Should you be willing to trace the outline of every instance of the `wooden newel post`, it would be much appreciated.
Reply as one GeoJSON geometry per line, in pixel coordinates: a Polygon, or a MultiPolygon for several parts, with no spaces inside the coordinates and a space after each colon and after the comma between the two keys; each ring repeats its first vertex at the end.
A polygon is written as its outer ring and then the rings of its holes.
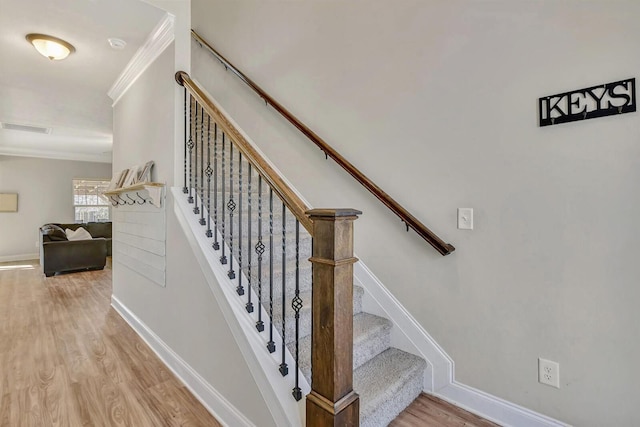
{"type": "Polygon", "coordinates": [[[313,253],[310,259],[313,265],[312,318],[312,389],[306,400],[306,427],[349,426],[359,426],[359,397],[353,390],[353,265],[357,260],[353,255],[353,222],[361,212],[353,209],[314,209],[306,212],[313,222],[313,253]]]}

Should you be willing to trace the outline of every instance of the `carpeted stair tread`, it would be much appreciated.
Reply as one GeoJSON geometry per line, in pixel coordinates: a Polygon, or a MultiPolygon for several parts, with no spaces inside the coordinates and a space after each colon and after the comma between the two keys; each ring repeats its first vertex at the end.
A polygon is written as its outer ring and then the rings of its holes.
{"type": "MultiPolygon", "coordinates": [[[[390,343],[390,332],[392,324],[389,320],[369,313],[360,312],[354,315],[353,328],[354,343],[353,358],[353,368],[355,369],[362,365],[389,347],[390,343]]],[[[310,383],[311,373],[311,336],[308,335],[300,339],[299,350],[299,369],[310,383]]],[[[290,352],[295,355],[295,342],[290,342],[288,346],[290,352]]]]}
{"type": "Polygon", "coordinates": [[[424,370],[427,363],[419,357],[395,348],[389,348],[354,371],[354,389],[360,396],[360,426],[365,427],[371,427],[386,426],[419,395],[422,390],[424,370]]]}

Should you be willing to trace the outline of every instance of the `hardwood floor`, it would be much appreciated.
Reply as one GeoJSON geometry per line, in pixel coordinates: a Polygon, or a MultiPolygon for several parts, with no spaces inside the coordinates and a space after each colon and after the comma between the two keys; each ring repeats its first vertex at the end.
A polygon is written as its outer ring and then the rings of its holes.
{"type": "Polygon", "coordinates": [[[477,416],[433,396],[423,393],[388,426],[390,427],[496,427],[500,426],[477,416]]]}
{"type": "Polygon", "coordinates": [[[111,288],[111,270],[74,273],[45,278],[37,261],[0,263],[0,427],[89,426],[121,426],[144,427],[167,426],[221,426],[173,375],[138,336],[110,306],[111,288]]]}
{"type": "MultiPolygon", "coordinates": [[[[221,426],[164,365],[138,336],[110,306],[111,290],[111,270],[74,273],[45,278],[38,263],[34,261],[0,263],[0,427],[93,426],[129,426],[133,427],[188,426],[221,426]]],[[[422,394],[392,423],[390,427],[492,427],[496,425],[432,396],[422,394]]]]}

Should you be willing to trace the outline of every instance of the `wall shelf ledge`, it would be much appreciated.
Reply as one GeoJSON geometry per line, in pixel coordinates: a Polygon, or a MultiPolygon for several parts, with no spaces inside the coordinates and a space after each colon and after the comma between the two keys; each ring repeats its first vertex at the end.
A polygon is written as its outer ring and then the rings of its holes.
{"type": "Polygon", "coordinates": [[[142,205],[146,203],[149,203],[159,208],[161,207],[164,193],[165,184],[156,182],[144,182],[102,193],[109,198],[113,206],[116,207],[120,205],[132,205],[137,204],[142,205]],[[140,194],[142,192],[146,192],[147,198],[140,194]],[[132,197],[130,193],[137,193],[132,197]]]}

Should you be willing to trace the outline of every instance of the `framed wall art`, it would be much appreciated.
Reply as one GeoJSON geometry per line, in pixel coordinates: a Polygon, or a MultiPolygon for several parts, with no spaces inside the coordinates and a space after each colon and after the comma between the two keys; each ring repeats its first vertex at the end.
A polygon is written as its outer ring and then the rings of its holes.
{"type": "Polygon", "coordinates": [[[0,212],[18,212],[18,193],[0,193],[0,212]]]}

